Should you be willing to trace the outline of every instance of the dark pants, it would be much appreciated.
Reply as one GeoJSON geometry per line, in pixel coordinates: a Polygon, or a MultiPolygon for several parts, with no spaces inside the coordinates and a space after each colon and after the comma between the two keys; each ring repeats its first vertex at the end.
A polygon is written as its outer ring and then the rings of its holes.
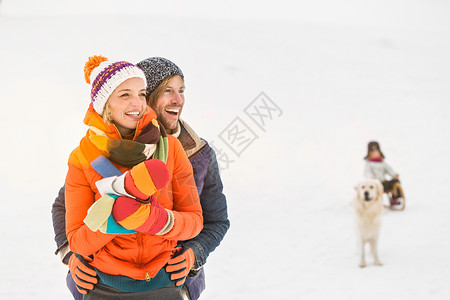
{"type": "Polygon", "coordinates": [[[74,281],[70,272],[71,271],[69,271],[66,277],[66,283],[68,288],[73,296],[75,300],[81,300],[83,299],[83,295],[77,290],[76,285],[74,281]]]}
{"type": "Polygon", "coordinates": [[[168,300],[181,300],[183,299],[180,292],[180,288],[179,288],[174,285],[172,285],[155,290],[145,292],[131,293],[123,292],[110,287],[99,284],[96,285],[94,289],[90,291],[87,295],[83,295],[77,290],[76,285],[69,271],[66,278],[67,285],[75,300],[106,299],[117,299],[134,300],[140,299],[157,300],[161,299],[168,300]]]}
{"type": "Polygon", "coordinates": [[[392,198],[395,199],[401,197],[405,198],[404,197],[403,192],[400,183],[401,182],[397,179],[393,179],[391,180],[382,182],[385,194],[386,193],[392,193],[392,198]]]}
{"type": "Polygon", "coordinates": [[[192,300],[196,300],[198,299],[205,288],[205,277],[204,268],[201,268],[195,276],[191,277],[191,274],[187,277],[185,282],[185,286],[188,290],[190,299],[192,300]]]}
{"type": "Polygon", "coordinates": [[[118,290],[101,284],[97,284],[94,289],[89,292],[88,294],[83,296],[83,300],[107,300],[111,299],[138,300],[144,299],[149,300],[183,300],[180,288],[175,286],[175,284],[165,287],[149,291],[143,292],[131,293],[123,292],[118,290]]]}

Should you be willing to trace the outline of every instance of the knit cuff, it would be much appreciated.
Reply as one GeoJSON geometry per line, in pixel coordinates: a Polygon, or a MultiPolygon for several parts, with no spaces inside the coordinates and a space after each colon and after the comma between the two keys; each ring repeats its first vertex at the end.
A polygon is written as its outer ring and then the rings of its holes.
{"type": "Polygon", "coordinates": [[[190,240],[185,242],[181,242],[181,245],[186,248],[190,248],[193,250],[195,258],[194,267],[193,269],[199,269],[206,263],[207,255],[204,248],[203,247],[200,243],[194,240],[190,240]]]}
{"type": "Polygon", "coordinates": [[[71,251],[69,246],[68,243],[62,246],[62,247],[57,250],[59,250],[58,252],[60,256],[61,260],[64,264],[68,264],[68,259],[66,257],[71,251]]]}
{"type": "Polygon", "coordinates": [[[171,210],[165,209],[168,215],[168,220],[167,222],[161,231],[156,234],[157,235],[163,235],[169,233],[172,229],[174,225],[174,222],[175,220],[173,212],[171,210]]]}
{"type": "Polygon", "coordinates": [[[120,196],[126,196],[131,198],[135,198],[134,197],[127,193],[124,186],[125,186],[125,176],[126,172],[120,176],[115,176],[103,178],[104,179],[99,180],[95,183],[98,189],[98,190],[102,196],[109,194],[112,194],[120,196]]]}

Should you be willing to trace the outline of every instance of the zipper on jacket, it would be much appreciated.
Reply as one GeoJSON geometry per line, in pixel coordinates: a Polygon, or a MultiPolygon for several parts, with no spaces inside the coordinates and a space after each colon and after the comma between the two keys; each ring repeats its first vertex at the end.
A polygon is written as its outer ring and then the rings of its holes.
{"type": "MultiPolygon", "coordinates": [[[[138,264],[142,264],[144,250],[143,235],[145,234],[141,233],[137,233],[137,240],[139,249],[140,249],[138,253],[138,264]]],[[[147,270],[146,269],[145,276],[145,280],[148,282],[150,282],[152,278],[150,276],[147,270]]]]}

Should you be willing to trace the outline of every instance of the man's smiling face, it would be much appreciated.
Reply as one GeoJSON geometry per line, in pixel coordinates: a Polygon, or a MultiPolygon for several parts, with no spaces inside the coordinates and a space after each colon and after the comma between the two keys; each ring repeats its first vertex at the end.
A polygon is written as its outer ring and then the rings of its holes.
{"type": "Polygon", "coordinates": [[[185,102],[184,93],[185,86],[184,85],[184,80],[178,75],[177,75],[170,79],[167,87],[162,95],[157,99],[155,104],[153,108],[158,116],[158,120],[166,129],[171,130],[176,129],[180,115],[185,102]]]}

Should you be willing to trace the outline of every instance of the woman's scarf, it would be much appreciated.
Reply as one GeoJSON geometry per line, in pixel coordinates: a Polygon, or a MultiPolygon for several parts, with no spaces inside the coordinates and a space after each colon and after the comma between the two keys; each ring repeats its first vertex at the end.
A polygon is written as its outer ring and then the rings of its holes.
{"type": "Polygon", "coordinates": [[[156,158],[166,163],[167,162],[168,146],[167,136],[163,127],[159,125],[156,119],[154,119],[146,125],[135,140],[119,139],[108,137],[105,132],[94,126],[90,126],[89,135],[90,141],[100,150],[106,154],[110,160],[118,164],[127,168],[131,168],[136,165],[150,158],[156,158]]]}
{"type": "MultiPolygon", "coordinates": [[[[152,119],[140,132],[138,136],[134,140],[130,140],[110,137],[103,131],[91,124],[89,134],[89,139],[104,155],[99,156],[90,162],[95,171],[103,177],[119,176],[123,174],[112,164],[112,161],[125,167],[130,168],[150,158],[156,158],[166,163],[168,155],[168,139],[164,127],[160,126],[156,119],[152,119]]],[[[126,234],[135,233],[136,231],[127,230],[116,222],[111,213],[117,195],[102,195],[90,208],[84,222],[94,231],[99,230],[105,233],[116,234],[126,234]]]]}
{"type": "Polygon", "coordinates": [[[382,162],[383,160],[383,158],[379,157],[377,158],[373,158],[367,159],[368,161],[373,162],[382,162]]]}

